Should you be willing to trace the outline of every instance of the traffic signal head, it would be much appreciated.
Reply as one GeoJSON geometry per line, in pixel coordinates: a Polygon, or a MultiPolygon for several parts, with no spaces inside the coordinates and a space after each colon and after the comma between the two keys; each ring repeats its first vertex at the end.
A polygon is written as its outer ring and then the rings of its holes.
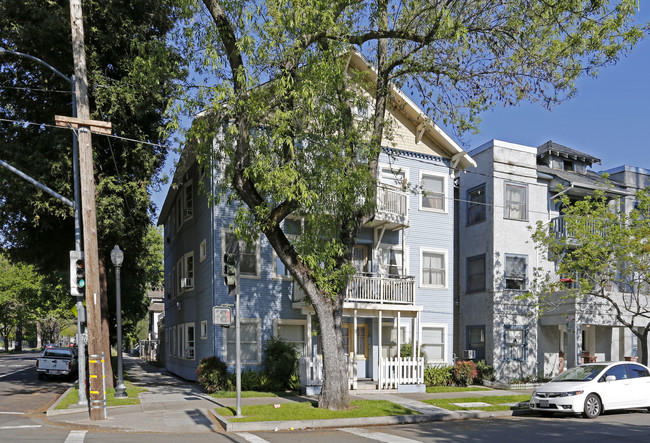
{"type": "Polygon", "coordinates": [[[235,253],[226,253],[224,256],[224,279],[226,286],[232,287],[237,285],[237,265],[236,261],[237,257],[235,253]]]}
{"type": "Polygon", "coordinates": [[[83,252],[79,251],[70,251],[70,293],[74,296],[83,296],[86,284],[85,279],[85,268],[83,252]]]}

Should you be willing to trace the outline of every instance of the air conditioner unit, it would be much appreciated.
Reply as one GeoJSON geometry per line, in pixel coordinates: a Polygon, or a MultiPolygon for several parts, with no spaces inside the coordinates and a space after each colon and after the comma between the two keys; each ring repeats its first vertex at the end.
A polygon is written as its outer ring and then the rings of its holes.
{"type": "Polygon", "coordinates": [[[193,279],[191,278],[182,278],[181,281],[181,288],[193,288],[193,279]]]}
{"type": "Polygon", "coordinates": [[[463,350],[463,357],[465,360],[469,360],[477,358],[476,357],[476,350],[468,349],[470,350],[463,350]]]}

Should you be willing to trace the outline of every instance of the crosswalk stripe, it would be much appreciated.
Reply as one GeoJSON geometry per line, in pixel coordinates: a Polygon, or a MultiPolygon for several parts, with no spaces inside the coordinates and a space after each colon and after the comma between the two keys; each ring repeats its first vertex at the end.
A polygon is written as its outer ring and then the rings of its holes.
{"type": "Polygon", "coordinates": [[[87,433],[87,430],[72,430],[66,439],[64,443],[83,443],[85,438],[85,434],[87,433]]]}
{"type": "Polygon", "coordinates": [[[262,439],[262,438],[250,433],[244,432],[240,432],[242,433],[237,433],[235,434],[243,438],[247,441],[251,443],[270,443],[266,440],[262,439]]]}
{"type": "Polygon", "coordinates": [[[34,428],[38,428],[42,426],[40,425],[17,425],[15,426],[0,426],[0,430],[6,430],[19,429],[34,428]]]}
{"type": "Polygon", "coordinates": [[[361,428],[338,428],[339,431],[347,432],[362,437],[370,439],[387,443],[421,443],[417,440],[414,440],[389,434],[380,432],[371,431],[361,428]]]}

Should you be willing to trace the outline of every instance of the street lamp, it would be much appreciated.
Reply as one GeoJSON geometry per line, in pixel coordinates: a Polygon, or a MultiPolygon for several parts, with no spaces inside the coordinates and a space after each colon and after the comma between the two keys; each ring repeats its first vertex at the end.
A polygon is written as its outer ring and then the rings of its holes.
{"type": "Polygon", "coordinates": [[[111,260],[115,268],[116,278],[116,306],[117,328],[117,371],[118,375],[117,386],[115,389],[114,397],[119,398],[126,397],[125,388],[123,381],[122,356],[122,332],[121,309],[121,297],[120,278],[121,266],[123,262],[124,255],[117,244],[110,253],[111,260]]]}
{"type": "MultiPolygon", "coordinates": [[[[73,137],[72,153],[73,175],[74,213],[75,251],[81,251],[81,206],[79,165],[78,142],[76,134],[73,137]]],[[[82,297],[78,296],[76,301],[77,315],[77,326],[78,332],[77,336],[78,356],[79,398],[78,405],[87,405],[86,390],[85,351],[85,344],[83,338],[83,324],[81,320],[82,315],[81,312],[85,309],[83,304],[82,297]]],[[[77,117],[76,102],[76,85],[74,76],[68,77],[46,62],[32,55],[10,50],[0,47],[0,56],[6,54],[12,55],[29,59],[38,63],[49,69],[71,85],[72,93],[72,117],[77,117]]]]}

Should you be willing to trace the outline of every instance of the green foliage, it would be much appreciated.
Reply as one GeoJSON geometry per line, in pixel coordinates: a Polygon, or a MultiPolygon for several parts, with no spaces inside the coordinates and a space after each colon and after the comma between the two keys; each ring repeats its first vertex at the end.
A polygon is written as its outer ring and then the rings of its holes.
{"type": "Polygon", "coordinates": [[[560,236],[538,222],[532,236],[541,257],[549,257],[551,262],[536,269],[531,292],[525,296],[537,303],[540,313],[557,308],[567,302],[586,299],[595,303],[604,302],[609,306],[619,322],[630,329],[641,341],[640,346],[646,346],[648,327],[641,331],[636,327],[640,320],[647,325],[650,312],[647,295],[650,284],[650,248],[646,245],[650,235],[650,190],[640,190],[636,196],[636,207],[627,213],[614,209],[612,205],[619,206],[617,201],[611,202],[605,190],[599,190],[579,201],[571,202],[565,194],[560,202],[563,208],[563,230],[560,236]]]}
{"type": "Polygon", "coordinates": [[[249,391],[257,391],[261,390],[262,386],[262,381],[259,372],[251,368],[247,368],[242,371],[241,378],[241,389],[249,391]]]}
{"type": "Polygon", "coordinates": [[[476,364],[476,369],[477,373],[473,381],[474,384],[482,384],[483,380],[491,381],[495,381],[494,369],[492,366],[487,364],[485,360],[479,360],[476,364]]]}
{"type": "Polygon", "coordinates": [[[424,374],[424,381],[427,386],[448,386],[452,384],[452,366],[429,366],[425,367],[424,374]]]}
{"type": "MultiPolygon", "coordinates": [[[[400,356],[405,358],[409,358],[413,356],[413,347],[411,342],[402,344],[400,351],[400,356]]],[[[427,363],[426,358],[426,354],[421,348],[420,350],[420,357],[424,359],[425,363],[425,367],[427,363]]]]}
{"type": "Polygon", "coordinates": [[[212,393],[216,391],[229,390],[231,384],[229,380],[230,377],[227,370],[227,365],[216,356],[203,358],[196,369],[197,381],[202,389],[208,393],[212,393]]]}
{"type": "Polygon", "coordinates": [[[459,386],[467,386],[471,384],[474,379],[477,375],[477,371],[476,366],[473,361],[457,361],[452,367],[452,379],[455,384],[459,386]]]}
{"type": "Polygon", "coordinates": [[[265,389],[272,391],[276,391],[294,388],[295,380],[293,377],[296,373],[298,368],[298,351],[294,345],[285,341],[281,338],[272,336],[265,344],[264,349],[264,361],[263,359],[264,375],[266,376],[265,389]]]}

